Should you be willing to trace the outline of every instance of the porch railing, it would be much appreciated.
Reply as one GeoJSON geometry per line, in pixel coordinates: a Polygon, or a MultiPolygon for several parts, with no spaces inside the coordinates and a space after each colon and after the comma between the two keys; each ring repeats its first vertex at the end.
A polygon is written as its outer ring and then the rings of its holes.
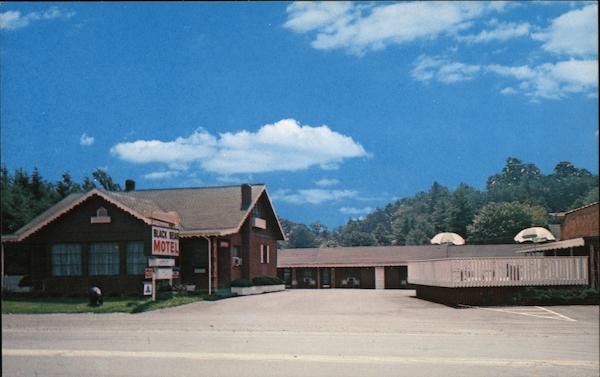
{"type": "Polygon", "coordinates": [[[481,287],[516,286],[588,285],[588,256],[561,256],[557,257],[539,256],[527,256],[525,257],[509,257],[453,258],[432,260],[414,261],[408,263],[408,282],[412,284],[446,287],[481,287]]]}

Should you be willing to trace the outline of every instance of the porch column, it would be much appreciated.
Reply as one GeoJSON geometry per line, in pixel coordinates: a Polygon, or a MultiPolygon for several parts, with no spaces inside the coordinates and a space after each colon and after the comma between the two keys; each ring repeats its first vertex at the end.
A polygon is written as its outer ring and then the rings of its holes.
{"type": "Polygon", "coordinates": [[[213,254],[213,258],[214,262],[213,271],[214,283],[213,285],[215,292],[218,292],[219,287],[218,286],[218,250],[217,239],[215,238],[212,240],[213,244],[213,248],[212,246],[213,254]]]}
{"type": "Polygon", "coordinates": [[[375,267],[375,289],[384,289],[385,287],[385,272],[384,267],[375,267]]]}

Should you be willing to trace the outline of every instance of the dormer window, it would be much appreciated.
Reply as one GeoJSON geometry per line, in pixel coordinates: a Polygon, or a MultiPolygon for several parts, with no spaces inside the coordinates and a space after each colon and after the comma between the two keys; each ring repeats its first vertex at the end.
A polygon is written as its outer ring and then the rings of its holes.
{"type": "Polygon", "coordinates": [[[90,223],[93,224],[106,224],[111,222],[111,218],[112,217],[108,216],[108,212],[107,209],[103,207],[99,207],[96,211],[96,216],[92,216],[90,219],[90,223]]]}
{"type": "Polygon", "coordinates": [[[266,229],[266,222],[262,208],[262,207],[259,202],[253,209],[252,216],[253,214],[252,222],[252,226],[256,228],[266,229]]]}
{"type": "Polygon", "coordinates": [[[253,209],[252,213],[254,218],[264,218],[262,208],[260,205],[260,203],[257,203],[257,204],[253,209]]]}

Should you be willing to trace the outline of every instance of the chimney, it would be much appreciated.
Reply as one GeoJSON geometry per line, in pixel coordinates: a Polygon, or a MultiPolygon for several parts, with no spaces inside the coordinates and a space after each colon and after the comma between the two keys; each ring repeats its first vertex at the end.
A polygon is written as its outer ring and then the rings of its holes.
{"type": "Polygon", "coordinates": [[[131,179],[127,179],[125,182],[125,191],[127,192],[136,190],[135,189],[135,181],[131,179]]]}
{"type": "Polygon", "coordinates": [[[242,184],[241,187],[241,209],[246,211],[249,207],[252,201],[252,190],[250,185],[248,184],[242,184]]]}

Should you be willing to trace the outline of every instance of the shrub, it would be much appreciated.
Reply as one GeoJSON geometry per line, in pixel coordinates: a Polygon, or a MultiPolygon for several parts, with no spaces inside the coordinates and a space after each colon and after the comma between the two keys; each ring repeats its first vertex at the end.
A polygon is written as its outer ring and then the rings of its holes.
{"type": "Polygon", "coordinates": [[[238,278],[240,279],[236,279],[231,282],[231,287],[249,287],[253,285],[249,280],[242,278],[238,278]]]}
{"type": "Polygon", "coordinates": [[[252,279],[253,286],[254,285],[279,285],[285,283],[280,278],[276,277],[264,276],[259,276],[261,277],[256,277],[252,279]]]}
{"type": "Polygon", "coordinates": [[[217,301],[223,299],[234,297],[238,296],[237,295],[237,294],[229,292],[220,292],[222,293],[217,293],[209,295],[204,298],[205,301],[217,301]]]}
{"type": "Polygon", "coordinates": [[[543,305],[564,304],[587,303],[597,304],[600,296],[598,291],[588,287],[562,288],[540,288],[528,287],[521,292],[513,295],[511,299],[512,302],[517,305],[543,305]]]}

